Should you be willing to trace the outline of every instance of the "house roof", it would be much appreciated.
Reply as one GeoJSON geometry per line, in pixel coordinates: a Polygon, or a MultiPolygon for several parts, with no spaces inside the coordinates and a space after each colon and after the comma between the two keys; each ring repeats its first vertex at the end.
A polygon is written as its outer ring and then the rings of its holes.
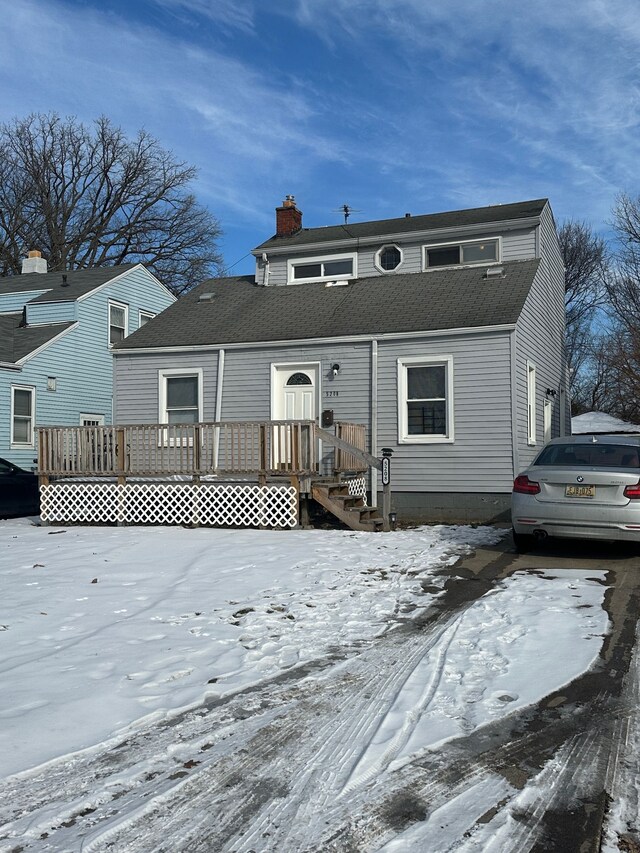
{"type": "Polygon", "coordinates": [[[21,327],[22,312],[7,314],[0,314],[0,362],[7,364],[15,364],[30,353],[36,350],[50,341],[73,324],[69,322],[36,326],[21,327]]]}
{"type": "Polygon", "coordinates": [[[237,277],[207,280],[113,348],[122,349],[217,345],[367,335],[397,334],[516,323],[538,268],[539,259],[502,263],[503,276],[486,277],[486,267],[451,268],[420,273],[398,274],[360,278],[344,286],[329,287],[321,283],[263,287],[255,284],[253,277],[237,277]],[[211,299],[199,300],[203,294],[212,294],[211,299]]]}
{"type": "Polygon", "coordinates": [[[580,434],[604,434],[627,433],[640,433],[640,425],[627,422],[614,417],[609,414],[593,411],[572,418],[571,423],[573,435],[580,434]]]}
{"type": "Polygon", "coordinates": [[[63,272],[32,273],[7,277],[0,279],[0,294],[8,294],[35,291],[47,291],[31,299],[31,303],[56,302],[72,302],[136,266],[136,263],[116,266],[85,269],[63,272]],[[63,286],[63,274],[67,279],[67,286],[63,286]]]}
{"type": "Polygon", "coordinates": [[[400,234],[495,223],[503,223],[507,221],[539,217],[548,199],[537,199],[522,202],[438,213],[364,222],[351,222],[341,225],[302,229],[293,235],[286,237],[272,237],[252,251],[256,252],[286,246],[286,248],[326,242],[371,238],[394,234],[400,234]]]}

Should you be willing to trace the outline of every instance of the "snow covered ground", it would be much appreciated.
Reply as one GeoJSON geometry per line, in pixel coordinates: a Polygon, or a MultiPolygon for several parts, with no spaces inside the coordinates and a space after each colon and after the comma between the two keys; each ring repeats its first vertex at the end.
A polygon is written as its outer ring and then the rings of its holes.
{"type": "MultiPolygon", "coordinates": [[[[342,737],[349,748],[332,798],[343,805],[384,773],[395,773],[439,745],[539,700],[586,671],[597,657],[607,630],[601,572],[518,573],[498,583],[453,619],[443,621],[428,644],[416,636],[399,661],[375,661],[377,642],[425,612],[443,593],[444,569],[473,548],[498,542],[503,530],[439,526],[377,535],[344,531],[251,531],[168,528],[42,528],[23,520],[0,522],[0,673],[0,773],[20,794],[21,806],[14,801],[14,821],[6,823],[3,838],[31,838],[35,849],[63,849],[34,840],[52,820],[50,803],[39,818],[20,819],[20,808],[27,812],[32,779],[34,803],[38,776],[53,780],[75,761],[84,762],[169,720],[176,720],[174,755],[186,750],[187,730],[179,722],[187,709],[195,712],[297,669],[308,679],[310,662],[350,659],[366,653],[379,677],[389,667],[384,685],[377,687],[371,720],[363,703],[360,724],[342,737]]],[[[423,850],[434,823],[427,820],[388,842],[388,850],[423,850]]],[[[99,789],[82,792],[82,809],[92,813],[107,795],[99,789]]],[[[488,777],[477,789],[480,804],[486,786],[492,797],[503,782],[488,777]]],[[[61,786],[58,821],[64,813],[63,797],[72,798],[71,783],[61,786]]],[[[101,849],[106,837],[95,830],[86,849],[101,849]]],[[[442,833],[448,820],[443,811],[437,821],[442,833]]],[[[113,849],[159,849],[132,845],[113,849]]]]}

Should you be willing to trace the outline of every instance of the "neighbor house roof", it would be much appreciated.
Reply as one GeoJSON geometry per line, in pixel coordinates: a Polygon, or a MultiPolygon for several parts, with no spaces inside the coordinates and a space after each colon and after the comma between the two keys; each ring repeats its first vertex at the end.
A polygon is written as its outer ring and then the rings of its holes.
{"type": "Polygon", "coordinates": [[[51,302],[72,302],[136,266],[136,263],[116,266],[86,269],[63,272],[32,273],[7,277],[0,279],[0,294],[7,294],[36,291],[47,291],[35,297],[30,301],[34,303],[51,302]],[[66,286],[63,282],[63,276],[66,276],[66,286]]]}
{"type": "Polygon", "coordinates": [[[0,362],[7,364],[15,364],[23,358],[49,342],[62,332],[69,328],[73,323],[69,322],[36,326],[20,326],[23,316],[22,312],[0,315],[0,362]]]}
{"type": "Polygon", "coordinates": [[[207,280],[117,345],[113,349],[172,347],[297,340],[332,337],[365,336],[511,324],[517,321],[539,265],[539,259],[501,263],[503,275],[486,276],[486,267],[452,268],[426,272],[360,278],[342,286],[327,286],[321,283],[268,287],[256,285],[252,276],[207,280]]]}
{"type": "Polygon", "coordinates": [[[604,434],[627,433],[640,433],[640,425],[627,422],[605,413],[597,412],[589,412],[573,417],[571,421],[572,434],[604,434]]]}
{"type": "Polygon", "coordinates": [[[310,228],[303,228],[293,235],[283,237],[273,236],[252,251],[256,252],[283,247],[292,247],[325,242],[383,237],[387,235],[400,234],[505,222],[513,220],[522,220],[539,217],[547,202],[547,198],[521,202],[437,213],[363,222],[350,222],[344,225],[310,228]]]}

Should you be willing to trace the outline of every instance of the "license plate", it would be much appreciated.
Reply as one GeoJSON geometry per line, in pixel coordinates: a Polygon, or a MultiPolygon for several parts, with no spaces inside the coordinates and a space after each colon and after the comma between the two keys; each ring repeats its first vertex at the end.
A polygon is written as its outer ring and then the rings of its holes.
{"type": "Polygon", "coordinates": [[[582,498],[590,498],[595,497],[595,485],[566,485],[565,494],[567,497],[582,498]]]}

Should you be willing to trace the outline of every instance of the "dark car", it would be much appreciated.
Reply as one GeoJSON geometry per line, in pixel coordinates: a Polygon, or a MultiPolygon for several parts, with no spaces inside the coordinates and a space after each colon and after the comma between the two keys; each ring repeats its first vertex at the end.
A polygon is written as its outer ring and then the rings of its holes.
{"type": "Polygon", "coordinates": [[[36,474],[25,470],[4,459],[0,458],[0,518],[5,518],[26,515],[39,515],[40,511],[39,490],[38,478],[36,474]]]}

